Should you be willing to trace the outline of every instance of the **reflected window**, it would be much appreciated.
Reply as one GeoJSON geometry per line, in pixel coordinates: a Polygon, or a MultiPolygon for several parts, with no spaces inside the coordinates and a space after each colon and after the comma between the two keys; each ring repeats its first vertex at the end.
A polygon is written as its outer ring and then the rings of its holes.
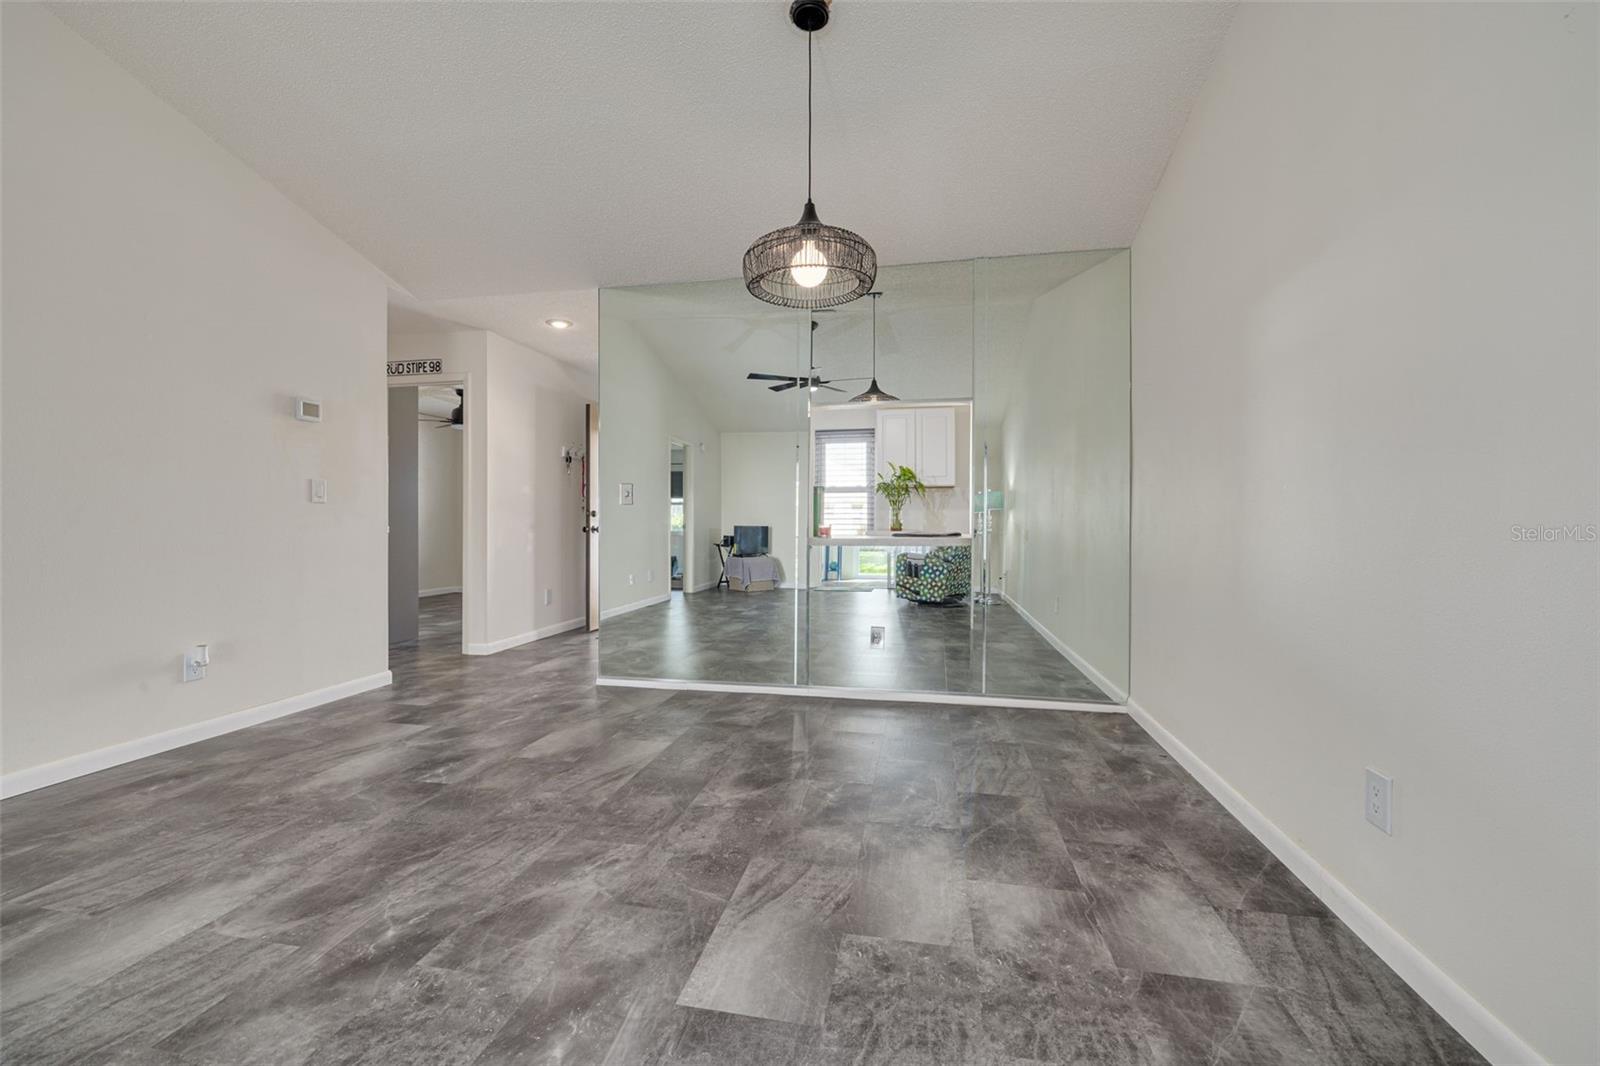
{"type": "Polygon", "coordinates": [[[815,464],[817,485],[821,491],[821,525],[828,528],[835,537],[864,535],[871,530],[873,514],[874,431],[870,429],[817,430],[815,464]]]}
{"type": "Polygon", "coordinates": [[[864,576],[887,576],[889,569],[889,554],[887,549],[876,548],[874,549],[860,549],[857,558],[857,572],[864,576]]]}

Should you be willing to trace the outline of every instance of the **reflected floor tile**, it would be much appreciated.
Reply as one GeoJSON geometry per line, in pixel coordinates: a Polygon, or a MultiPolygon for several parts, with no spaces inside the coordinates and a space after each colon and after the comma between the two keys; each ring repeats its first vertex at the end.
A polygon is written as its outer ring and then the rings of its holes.
{"type": "Polygon", "coordinates": [[[5,1050],[8,1061],[42,1063],[89,1061],[98,1055],[108,1057],[157,1042],[212,1005],[240,984],[255,981],[300,949],[287,946],[225,937],[201,928],[89,989],[43,1000],[13,1011],[7,1003],[5,1050]]]}
{"type": "Polygon", "coordinates": [[[679,1005],[809,1025],[820,1025],[827,1002],[838,938],[836,919],[845,908],[857,871],[848,867],[781,861],[763,857],[752,861],[677,1001],[679,1005]]]}
{"type": "Polygon", "coordinates": [[[1003,957],[1023,967],[1034,966],[1047,970],[1056,968],[1115,969],[1114,960],[1093,920],[1091,900],[1082,892],[969,880],[967,887],[975,950],[984,956],[1003,957]]]}
{"type": "MultiPolygon", "coordinates": [[[[812,1056],[823,1035],[818,1027],[695,1008],[675,1007],[657,1049],[660,1062],[705,1066],[727,1066],[746,1063],[767,1066],[798,1066],[818,1061],[812,1056]]],[[[652,1061],[653,1055],[640,1061],[652,1061]]]]}
{"type": "Polygon", "coordinates": [[[945,760],[934,762],[880,758],[875,771],[869,818],[872,822],[953,830],[960,828],[961,806],[954,766],[947,756],[945,760]]]}
{"type": "Polygon", "coordinates": [[[964,793],[978,793],[992,795],[1042,796],[1041,786],[1022,745],[1002,743],[980,743],[959,746],[956,755],[959,790],[964,793]]]}
{"type": "Polygon", "coordinates": [[[1141,975],[1118,970],[1056,969],[1043,973],[1007,957],[981,955],[978,960],[981,1019],[985,1053],[991,1058],[1022,1062],[1111,1064],[1115,1066],[1143,1066],[1157,1060],[1153,1049],[1161,1033],[1135,1001],[1141,975]]]}
{"type": "Polygon", "coordinates": [[[1093,918],[1118,966],[1128,969],[1254,985],[1265,983],[1239,942],[1198,889],[1163,852],[1110,845],[1074,844],[1075,867],[1093,901],[1093,918]]]}
{"type": "Polygon", "coordinates": [[[960,837],[956,831],[872,824],[865,828],[860,869],[847,901],[836,922],[839,929],[855,934],[937,945],[970,944],[971,938],[960,837]]]}
{"type": "Polygon", "coordinates": [[[976,794],[964,798],[963,835],[967,874],[970,879],[1054,888],[1077,888],[1080,880],[1056,826],[1041,799],[976,794]]]}
{"type": "Polygon", "coordinates": [[[700,946],[691,921],[673,912],[609,903],[595,911],[581,933],[563,953],[561,961],[494,1034],[481,1056],[484,1062],[512,1064],[613,1061],[640,1061],[635,1049],[653,1041],[673,1009],[673,998],[690,970],[700,946]]]}
{"type": "Polygon", "coordinates": [[[841,940],[825,1017],[825,1039],[829,1047],[843,1050],[853,1062],[940,1064],[959,1066],[989,1058],[981,1039],[981,1003],[976,962],[965,950],[851,935],[841,940]]]}

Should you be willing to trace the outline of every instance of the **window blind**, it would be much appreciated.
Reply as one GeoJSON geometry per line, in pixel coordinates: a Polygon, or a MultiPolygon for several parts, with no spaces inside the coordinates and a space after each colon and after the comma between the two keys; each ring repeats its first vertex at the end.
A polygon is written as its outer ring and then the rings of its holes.
{"type": "Polygon", "coordinates": [[[829,527],[834,536],[862,535],[871,529],[873,514],[873,483],[875,431],[871,429],[816,430],[814,467],[816,483],[822,490],[821,526],[829,527]]]}

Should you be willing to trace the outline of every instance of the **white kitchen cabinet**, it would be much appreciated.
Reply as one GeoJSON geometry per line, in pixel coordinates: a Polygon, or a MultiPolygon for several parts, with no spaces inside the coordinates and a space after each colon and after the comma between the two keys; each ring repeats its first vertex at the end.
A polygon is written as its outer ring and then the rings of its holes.
{"type": "Polygon", "coordinates": [[[891,464],[910,466],[928,487],[953,487],[956,483],[956,411],[952,406],[879,409],[877,413],[876,436],[877,465],[879,473],[887,473],[891,464]]]}
{"type": "Polygon", "coordinates": [[[877,473],[888,474],[892,465],[903,465],[918,469],[916,409],[904,408],[900,409],[880,409],[877,413],[875,449],[877,453],[877,473]]]}
{"type": "Polygon", "coordinates": [[[933,487],[953,487],[956,483],[956,411],[951,407],[915,408],[917,445],[916,450],[918,461],[915,467],[924,484],[933,487]]]}

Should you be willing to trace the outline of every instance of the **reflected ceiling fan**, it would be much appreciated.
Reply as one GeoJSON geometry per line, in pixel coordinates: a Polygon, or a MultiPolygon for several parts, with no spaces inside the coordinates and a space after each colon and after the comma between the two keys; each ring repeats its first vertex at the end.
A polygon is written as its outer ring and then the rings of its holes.
{"type": "MultiPolygon", "coordinates": [[[[822,388],[837,392],[846,391],[835,387],[829,382],[840,381],[860,381],[866,378],[842,378],[826,379],[818,376],[814,364],[810,369],[810,377],[752,372],[747,375],[747,380],[766,380],[783,382],[769,387],[770,391],[780,392],[799,387],[803,384],[808,386],[811,392],[822,388]]],[[[814,318],[811,322],[811,330],[814,335],[819,325],[814,318]]]]}
{"type": "Polygon", "coordinates": [[[780,392],[807,384],[812,391],[819,389],[827,389],[831,391],[842,392],[847,391],[836,388],[829,382],[836,381],[858,381],[867,379],[857,378],[826,379],[814,374],[809,377],[751,372],[747,376],[748,380],[776,381],[783,383],[769,386],[770,391],[780,392]]]}
{"type": "Polygon", "coordinates": [[[457,404],[448,417],[424,413],[419,413],[419,420],[437,423],[437,428],[451,428],[459,430],[464,429],[464,388],[455,388],[457,404]]]}

